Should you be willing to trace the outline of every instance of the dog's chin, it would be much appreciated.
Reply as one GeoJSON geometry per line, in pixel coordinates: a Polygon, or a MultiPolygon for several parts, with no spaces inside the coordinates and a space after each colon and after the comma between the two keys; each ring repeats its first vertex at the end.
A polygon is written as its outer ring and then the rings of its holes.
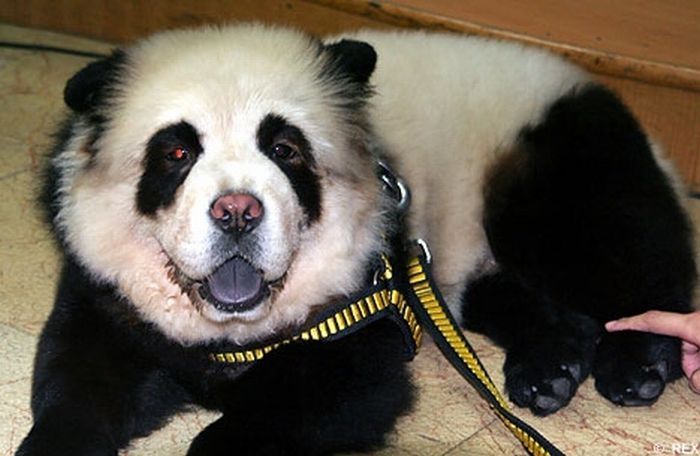
{"type": "Polygon", "coordinates": [[[198,306],[200,314],[206,319],[212,322],[220,324],[224,324],[233,322],[250,323],[262,320],[269,314],[271,307],[270,299],[265,297],[264,301],[254,307],[238,311],[228,311],[220,310],[216,304],[201,299],[201,304],[198,306]]]}

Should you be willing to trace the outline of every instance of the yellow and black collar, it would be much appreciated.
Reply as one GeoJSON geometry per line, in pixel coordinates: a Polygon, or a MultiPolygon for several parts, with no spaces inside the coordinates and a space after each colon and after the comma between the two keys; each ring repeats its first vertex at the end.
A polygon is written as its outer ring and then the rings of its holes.
{"type": "Polygon", "coordinates": [[[394,277],[394,267],[386,257],[382,257],[383,267],[378,273],[373,285],[363,292],[334,307],[315,320],[314,324],[291,337],[271,344],[236,351],[210,354],[210,359],[217,363],[237,364],[241,365],[261,360],[270,352],[288,344],[319,341],[333,341],[357,331],[381,318],[388,318],[397,323],[405,338],[408,358],[412,358],[420,344],[423,329],[429,333],[442,353],[453,366],[480,394],[490,405],[495,414],[533,456],[556,456],[564,454],[532,427],[515,416],[491,379],[471,346],[451,315],[432,277],[431,270],[430,253],[426,243],[420,240],[415,243],[420,249],[417,254],[411,257],[405,266],[408,281],[406,286],[398,287],[394,277]]]}
{"type": "Polygon", "coordinates": [[[254,347],[245,348],[235,351],[212,353],[209,356],[211,360],[219,363],[236,364],[250,363],[261,360],[269,353],[281,347],[292,343],[315,342],[323,341],[330,342],[349,335],[382,318],[388,318],[396,323],[404,336],[406,344],[406,358],[412,359],[420,344],[422,332],[411,307],[407,303],[405,296],[395,285],[393,278],[393,267],[386,256],[382,256],[382,266],[376,273],[372,286],[334,306],[315,318],[313,323],[293,336],[288,338],[254,347]]]}

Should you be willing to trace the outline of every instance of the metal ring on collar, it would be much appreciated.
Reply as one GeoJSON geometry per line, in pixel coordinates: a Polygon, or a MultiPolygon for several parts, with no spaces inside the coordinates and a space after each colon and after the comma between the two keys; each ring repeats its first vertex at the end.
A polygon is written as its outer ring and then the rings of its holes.
{"type": "Polygon", "coordinates": [[[385,188],[392,197],[397,200],[396,207],[399,212],[403,214],[408,210],[411,202],[411,195],[409,187],[403,179],[399,177],[385,161],[381,160],[376,160],[379,167],[380,174],[379,176],[385,186],[385,188]]]}
{"type": "Polygon", "coordinates": [[[426,241],[421,238],[416,238],[410,243],[415,247],[419,247],[422,252],[426,264],[432,264],[432,254],[428,245],[426,241]]]}

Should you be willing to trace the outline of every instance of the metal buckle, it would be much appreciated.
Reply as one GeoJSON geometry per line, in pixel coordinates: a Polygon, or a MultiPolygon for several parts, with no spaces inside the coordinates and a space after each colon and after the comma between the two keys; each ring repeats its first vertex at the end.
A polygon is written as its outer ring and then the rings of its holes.
{"type": "Polygon", "coordinates": [[[373,276],[373,285],[375,286],[382,282],[386,282],[390,281],[393,276],[393,270],[392,266],[389,261],[388,257],[382,254],[380,261],[380,265],[376,269],[373,276]]]}
{"type": "Polygon", "coordinates": [[[384,189],[393,199],[397,201],[396,206],[397,210],[402,214],[408,210],[411,202],[411,198],[410,189],[402,178],[398,177],[391,167],[384,160],[378,159],[377,163],[379,167],[379,176],[384,185],[384,189]]]}

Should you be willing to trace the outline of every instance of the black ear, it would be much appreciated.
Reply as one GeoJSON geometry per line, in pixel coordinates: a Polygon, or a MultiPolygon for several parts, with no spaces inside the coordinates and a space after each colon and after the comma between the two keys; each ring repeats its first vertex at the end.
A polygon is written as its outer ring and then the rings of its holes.
{"type": "Polygon", "coordinates": [[[374,70],[377,59],[377,55],[373,47],[367,43],[353,40],[344,39],[340,41],[325,46],[325,50],[332,55],[332,61],[337,72],[357,83],[366,84],[374,70]]]}
{"type": "Polygon", "coordinates": [[[79,113],[83,113],[93,109],[104,100],[105,96],[109,89],[117,80],[125,59],[125,54],[121,51],[116,51],[108,57],[91,63],[70,78],[67,83],[64,90],[64,101],[68,107],[79,113]]]}

